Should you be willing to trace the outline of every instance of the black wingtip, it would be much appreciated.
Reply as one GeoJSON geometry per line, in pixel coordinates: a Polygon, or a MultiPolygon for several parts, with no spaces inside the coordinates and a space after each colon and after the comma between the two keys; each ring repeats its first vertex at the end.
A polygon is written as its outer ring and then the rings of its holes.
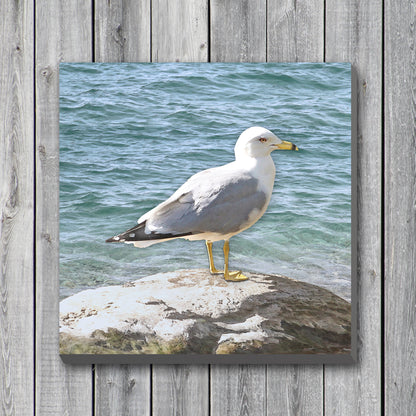
{"type": "Polygon", "coordinates": [[[122,233],[107,239],[105,242],[108,243],[116,243],[130,241],[138,241],[142,239],[135,233],[141,231],[141,234],[143,234],[143,230],[145,226],[145,222],[144,222],[137,225],[122,233]]]}
{"type": "Polygon", "coordinates": [[[109,238],[104,242],[108,243],[118,242],[122,242],[125,240],[120,239],[120,237],[119,236],[116,236],[109,238]]]}
{"type": "Polygon", "coordinates": [[[105,240],[106,243],[131,242],[138,241],[159,240],[172,239],[187,236],[195,233],[190,232],[182,233],[175,234],[171,233],[158,233],[154,232],[146,233],[145,228],[146,222],[143,222],[120,234],[105,240]]]}

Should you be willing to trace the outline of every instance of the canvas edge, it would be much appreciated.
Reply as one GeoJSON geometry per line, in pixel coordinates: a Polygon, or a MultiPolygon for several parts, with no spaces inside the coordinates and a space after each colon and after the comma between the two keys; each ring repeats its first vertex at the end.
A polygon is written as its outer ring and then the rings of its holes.
{"type": "Polygon", "coordinates": [[[100,355],[92,354],[60,354],[61,360],[67,364],[153,364],[234,364],[318,364],[354,364],[356,361],[352,354],[237,354],[233,355],[195,354],[185,354],[181,355],[177,354],[167,355],[105,354],[100,355]]]}

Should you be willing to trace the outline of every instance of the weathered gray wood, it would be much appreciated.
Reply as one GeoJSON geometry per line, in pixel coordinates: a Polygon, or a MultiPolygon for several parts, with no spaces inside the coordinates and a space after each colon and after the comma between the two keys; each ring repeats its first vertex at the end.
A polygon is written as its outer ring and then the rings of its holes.
{"type": "Polygon", "coordinates": [[[367,2],[326,0],[326,61],[351,61],[358,75],[358,239],[358,326],[359,364],[354,366],[325,367],[325,415],[380,415],[381,365],[381,278],[382,274],[381,255],[381,164],[381,146],[382,122],[381,118],[382,68],[382,1],[367,2]]]}
{"type": "Polygon", "coordinates": [[[150,0],[127,1],[125,0],[113,0],[110,2],[106,0],[95,0],[95,61],[100,62],[145,62],[150,61],[150,38],[151,32],[150,25],[151,23],[150,0]]]}
{"type": "Polygon", "coordinates": [[[207,61],[208,55],[208,4],[207,0],[195,0],[191,2],[187,0],[152,0],[152,62],[202,62],[207,61]]]}
{"type": "Polygon", "coordinates": [[[284,62],[310,61],[317,62],[323,61],[324,41],[324,0],[302,0],[298,1],[288,0],[268,0],[267,5],[267,61],[284,62]]]}
{"type": "MultiPolygon", "coordinates": [[[[126,61],[133,62],[150,61],[150,35],[151,19],[150,0],[131,1],[119,0],[109,2],[105,0],[95,0],[95,35],[95,60],[103,62],[121,62],[126,61]]],[[[151,385],[150,366],[135,366],[95,365],[95,411],[97,415],[150,415],[150,405],[151,385]]]]}
{"type": "Polygon", "coordinates": [[[150,415],[150,397],[151,393],[150,388],[150,366],[106,365],[108,366],[100,366],[100,374],[96,378],[96,390],[95,413],[98,416],[110,416],[114,415],[133,416],[143,416],[150,415]]]}
{"type": "Polygon", "coordinates": [[[33,40],[31,36],[33,29],[33,3],[29,1],[9,2],[0,3],[0,136],[0,376],[0,415],[32,415],[34,411],[33,375],[34,329],[32,313],[34,304],[33,283],[34,268],[33,259],[33,216],[34,197],[33,182],[34,178],[33,169],[34,117],[33,108],[33,40]]]}
{"type": "MultiPolygon", "coordinates": [[[[210,24],[211,42],[210,53],[211,61],[228,62],[261,62],[266,60],[266,0],[260,0],[256,1],[238,0],[225,1],[215,0],[211,2],[211,20],[210,24]]],[[[266,366],[225,366],[212,365],[211,370],[211,407],[213,415],[264,414],[266,410],[266,397],[264,393],[266,385],[266,366]]]]}
{"type": "Polygon", "coordinates": [[[266,32],[267,28],[266,15],[266,0],[211,0],[210,54],[212,62],[266,62],[266,32]]]}
{"type": "MultiPolygon", "coordinates": [[[[54,17],[59,20],[61,35],[56,39],[59,43],[59,56],[62,62],[91,61],[92,55],[92,30],[91,26],[92,20],[92,7],[89,1],[77,0],[59,0],[61,1],[51,3],[51,13],[58,13],[54,17]]],[[[39,28],[41,33],[46,32],[46,28],[39,28]]]]}
{"type": "Polygon", "coordinates": [[[160,366],[153,366],[153,403],[152,414],[155,416],[172,415],[183,416],[200,416],[209,414],[209,400],[208,393],[209,389],[208,382],[208,367],[204,365],[184,365],[160,366]]]}
{"type": "MultiPolygon", "coordinates": [[[[324,56],[324,4],[322,0],[306,1],[286,1],[268,0],[267,5],[267,60],[279,62],[308,61],[321,62],[324,56]]],[[[323,414],[323,371],[322,366],[275,366],[267,365],[267,410],[269,415],[318,415],[323,414]]]]}
{"type": "Polygon", "coordinates": [[[389,0],[385,4],[385,112],[385,235],[385,396],[386,415],[398,415],[409,416],[415,414],[416,404],[416,250],[416,85],[416,18],[414,2],[389,0]]]}
{"type": "MultiPolygon", "coordinates": [[[[267,24],[266,20],[266,2],[229,2],[213,1],[211,7],[211,61],[266,61],[266,27],[272,31],[270,35],[277,36],[279,29],[275,27],[275,20],[284,5],[275,3],[268,6],[267,24]]],[[[311,403],[299,404],[300,408],[322,409],[322,367],[306,367],[300,378],[291,379],[286,383],[279,382],[287,375],[297,371],[295,366],[270,366],[267,370],[267,406],[265,397],[259,402],[258,389],[250,384],[244,392],[249,395],[247,401],[254,404],[252,410],[261,414],[259,409],[266,409],[272,414],[277,411],[277,414],[290,414],[292,402],[282,402],[278,399],[288,394],[294,397],[298,397],[298,391],[307,391],[308,399],[311,403]],[[312,383],[314,394],[307,389],[312,383]]],[[[243,366],[229,366],[226,373],[221,367],[212,366],[212,408],[217,410],[221,413],[238,411],[228,405],[224,399],[227,395],[240,394],[239,398],[233,397],[238,402],[244,399],[242,392],[236,385],[248,369],[243,366]]],[[[291,61],[293,56],[297,56],[298,60],[322,60],[323,54],[323,41],[318,41],[316,47],[312,51],[300,48],[293,49],[298,42],[297,37],[305,33],[299,29],[292,34],[292,42],[289,46],[276,43],[267,47],[269,59],[274,59],[277,55],[283,61],[291,61]]],[[[319,20],[315,17],[324,12],[321,4],[319,9],[310,15],[300,13],[299,21],[311,19],[310,27],[317,23],[321,25],[315,30],[323,36],[323,19],[319,20]]],[[[250,371],[262,381],[266,372],[264,366],[250,367],[250,371]]],[[[304,40],[300,37],[299,44],[304,40]]],[[[297,399],[302,402],[302,397],[297,399]]]]}
{"type": "Polygon", "coordinates": [[[58,91],[59,63],[61,59],[83,61],[91,60],[91,5],[81,0],[76,1],[58,2],[51,0],[41,0],[36,2],[36,55],[35,59],[36,107],[36,236],[36,412],[40,415],[90,415],[92,410],[92,375],[90,366],[67,366],[62,363],[58,355],[58,306],[59,278],[58,274],[59,254],[58,218],[59,208],[58,198],[59,180],[59,118],[58,114],[59,104],[58,91]]]}
{"type": "Polygon", "coordinates": [[[323,414],[323,377],[322,366],[275,366],[267,365],[267,415],[270,416],[296,415],[315,416],[323,414]]]}
{"type": "MultiPolygon", "coordinates": [[[[152,61],[159,62],[179,61],[183,62],[196,61],[207,61],[208,55],[208,4],[206,0],[200,0],[191,2],[184,0],[152,0],[152,61]]],[[[209,389],[208,382],[209,375],[207,366],[177,365],[173,366],[153,365],[153,392],[152,399],[154,415],[174,414],[179,415],[193,415],[197,416],[208,414],[208,393],[209,389]]]]}
{"type": "MultiPolygon", "coordinates": [[[[37,350],[36,376],[37,414],[91,414],[91,369],[87,367],[65,367],[56,356],[56,342],[50,334],[55,333],[57,288],[53,277],[56,272],[57,229],[53,224],[56,220],[56,150],[51,137],[55,135],[54,114],[47,118],[46,109],[54,104],[57,60],[84,60],[92,52],[90,1],[35,1],[0,1],[1,42],[0,115],[0,263],[0,356],[0,414],[33,414],[33,291],[33,159],[33,20],[33,4],[36,8],[37,55],[41,57],[36,68],[38,105],[37,130],[43,132],[36,145],[38,207],[36,213],[37,329],[36,334],[37,350]],[[51,196],[50,205],[40,202],[51,196]],[[46,172],[51,175],[51,183],[46,181],[46,172]]],[[[359,74],[359,164],[360,274],[359,301],[360,363],[356,366],[325,369],[325,414],[380,414],[381,386],[380,338],[381,218],[381,84],[381,0],[370,2],[327,0],[326,60],[352,60],[359,74]]],[[[385,133],[386,197],[385,201],[386,345],[386,414],[411,415],[415,407],[414,349],[415,265],[415,125],[414,10],[408,1],[385,2],[385,133]]],[[[319,15],[312,10],[301,12],[309,3],[296,2],[296,9],[290,5],[288,15],[273,15],[275,0],[267,0],[268,18],[265,28],[256,23],[265,6],[247,13],[250,28],[240,19],[241,26],[230,16],[215,16],[215,12],[249,3],[211,1],[212,60],[264,60],[266,47],[245,47],[254,42],[238,34],[258,29],[264,39],[268,30],[267,59],[272,60],[315,60],[306,54],[318,45],[315,33],[309,36],[313,42],[305,46],[309,39],[298,40],[315,29],[306,21],[304,30],[299,18],[306,15],[313,20],[319,15]],[[278,41],[286,30],[289,38],[278,41]],[[216,22],[228,18],[231,25],[216,22]],[[280,26],[271,27],[271,22],[280,22],[280,26]],[[214,38],[218,33],[228,39],[214,38]]],[[[315,414],[318,388],[311,393],[313,379],[312,368],[281,367],[269,367],[267,375],[267,411],[273,414],[275,404],[284,400],[284,414],[315,414]],[[307,403],[305,398],[313,396],[313,403],[307,403]],[[280,400],[270,398],[274,392],[280,400]]],[[[206,43],[200,59],[197,41],[185,59],[181,49],[190,37],[171,34],[172,28],[162,26],[180,19],[171,16],[182,11],[175,10],[166,14],[158,29],[153,58],[157,60],[206,60],[206,43]]],[[[241,408],[242,397],[234,380],[234,373],[222,380],[214,374],[217,369],[213,368],[212,388],[231,400],[229,409],[241,408]]],[[[164,380],[177,392],[184,386],[181,377],[174,379],[171,367],[166,367],[164,380]]],[[[263,400],[257,410],[264,411],[265,392],[262,380],[244,400],[248,401],[254,389],[263,400]]],[[[161,406],[163,399],[156,391],[159,387],[154,384],[154,407],[161,406]]],[[[154,11],[165,7],[154,0],[154,11]]],[[[195,401],[208,397],[206,390],[195,401]]],[[[174,393],[175,403],[183,393],[174,393]]],[[[155,14],[152,25],[160,24],[155,14]]],[[[123,373],[117,371],[114,380],[123,373]]],[[[199,382],[207,380],[205,373],[199,382]]]]}
{"type": "Polygon", "coordinates": [[[237,366],[220,366],[216,365],[211,367],[211,413],[214,415],[254,415],[266,415],[266,366],[243,365],[237,366]]]}

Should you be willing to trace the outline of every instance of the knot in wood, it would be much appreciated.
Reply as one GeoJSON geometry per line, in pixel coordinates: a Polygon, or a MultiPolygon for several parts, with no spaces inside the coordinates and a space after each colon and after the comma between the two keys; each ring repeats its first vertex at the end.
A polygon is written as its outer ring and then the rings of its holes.
{"type": "Polygon", "coordinates": [[[41,145],[38,146],[38,150],[40,155],[41,155],[41,157],[45,158],[46,156],[46,150],[45,146],[41,144],[41,145]]]}
{"type": "Polygon", "coordinates": [[[50,243],[52,242],[51,237],[49,233],[42,233],[41,235],[42,239],[46,240],[49,244],[50,243]]]}
{"type": "Polygon", "coordinates": [[[43,68],[40,70],[41,77],[42,76],[48,83],[53,73],[52,69],[48,66],[43,68]]]}

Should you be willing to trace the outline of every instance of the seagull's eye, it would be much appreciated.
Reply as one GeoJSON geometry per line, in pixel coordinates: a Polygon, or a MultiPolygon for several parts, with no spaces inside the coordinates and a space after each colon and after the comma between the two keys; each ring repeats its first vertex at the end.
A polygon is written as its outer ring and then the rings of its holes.
{"type": "Polygon", "coordinates": [[[262,137],[262,138],[259,139],[259,141],[263,143],[267,142],[267,139],[262,137]]]}

